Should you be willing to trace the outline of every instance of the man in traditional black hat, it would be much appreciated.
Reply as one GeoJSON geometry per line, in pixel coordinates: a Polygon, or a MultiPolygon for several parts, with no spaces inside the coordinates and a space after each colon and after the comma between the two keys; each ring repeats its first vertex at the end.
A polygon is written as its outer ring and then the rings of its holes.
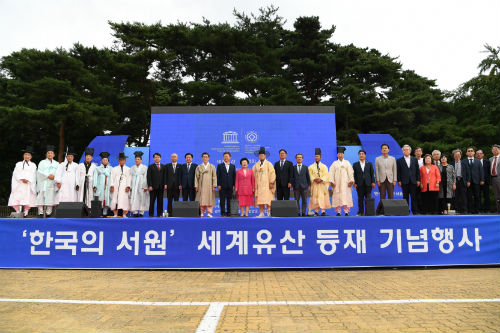
{"type": "Polygon", "coordinates": [[[55,147],[52,145],[48,145],[46,149],[46,158],[39,163],[37,175],[37,191],[38,193],[37,197],[38,213],[39,217],[43,217],[45,206],[46,217],[50,217],[54,206],[57,205],[57,186],[55,180],[55,174],[60,164],[54,159],[55,155],[55,147]]]}

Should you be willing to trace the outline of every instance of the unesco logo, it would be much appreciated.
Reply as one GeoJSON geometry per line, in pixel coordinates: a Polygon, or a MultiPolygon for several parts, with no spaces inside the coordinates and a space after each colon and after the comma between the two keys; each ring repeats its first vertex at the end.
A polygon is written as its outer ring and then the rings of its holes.
{"type": "Polygon", "coordinates": [[[256,142],[258,139],[258,135],[255,131],[251,131],[246,133],[245,138],[248,142],[256,142]]]}

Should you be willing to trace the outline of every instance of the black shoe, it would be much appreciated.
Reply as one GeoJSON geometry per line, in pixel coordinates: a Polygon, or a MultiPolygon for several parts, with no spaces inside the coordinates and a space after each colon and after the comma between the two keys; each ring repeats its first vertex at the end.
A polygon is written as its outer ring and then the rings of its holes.
{"type": "Polygon", "coordinates": [[[319,216],[319,213],[318,212],[314,212],[314,216],[319,216]]]}
{"type": "Polygon", "coordinates": [[[349,213],[345,213],[344,217],[345,216],[349,216],[349,213]]]}
{"type": "Polygon", "coordinates": [[[38,218],[43,218],[43,214],[38,214],[38,218]]]}
{"type": "Polygon", "coordinates": [[[327,213],[323,212],[322,211],[321,216],[326,216],[326,214],[327,213]]]}
{"type": "Polygon", "coordinates": [[[336,216],[341,216],[341,214],[339,213],[337,213],[336,216]]]}

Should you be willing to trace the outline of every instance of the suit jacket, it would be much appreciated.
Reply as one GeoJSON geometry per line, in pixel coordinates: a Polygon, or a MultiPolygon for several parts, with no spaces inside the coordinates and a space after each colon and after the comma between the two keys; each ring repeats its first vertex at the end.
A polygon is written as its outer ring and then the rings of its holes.
{"type": "Polygon", "coordinates": [[[484,181],[485,177],[484,176],[484,171],[483,167],[478,159],[474,158],[473,159],[472,165],[469,164],[469,158],[465,159],[467,165],[470,171],[470,179],[471,183],[476,184],[480,184],[481,181],[484,181]]]}
{"type": "MultiPolygon", "coordinates": [[[[490,162],[490,160],[483,158],[482,162],[483,168],[484,178],[485,184],[491,184],[491,172],[492,162],[490,162]]],[[[498,165],[498,162],[497,163],[498,165]]]]}
{"type": "Polygon", "coordinates": [[[274,167],[276,175],[276,186],[279,187],[287,187],[289,183],[293,185],[293,177],[294,173],[293,168],[293,163],[287,160],[285,160],[283,167],[283,169],[281,169],[280,164],[281,161],[275,162],[274,167]]]}
{"type": "Polygon", "coordinates": [[[365,166],[364,171],[362,170],[361,165],[359,161],[358,161],[353,164],[354,176],[355,184],[359,186],[362,185],[371,186],[372,183],[375,183],[375,178],[373,166],[371,162],[365,161],[365,166]]]}
{"type": "Polygon", "coordinates": [[[410,166],[409,168],[404,157],[404,156],[397,160],[397,176],[398,182],[401,182],[403,184],[416,184],[420,179],[420,173],[418,164],[418,160],[414,157],[410,155],[410,166]]]}
{"type": "Polygon", "coordinates": [[[174,173],[173,163],[169,163],[165,165],[165,184],[167,185],[167,189],[174,189],[172,188],[178,189],[179,183],[179,176],[181,165],[180,163],[176,163],[176,168],[174,173]]]}
{"type": "Polygon", "coordinates": [[[216,173],[217,175],[217,182],[218,186],[221,186],[221,188],[226,189],[231,189],[235,186],[236,170],[234,163],[229,165],[229,170],[226,169],[225,163],[220,163],[217,167],[216,173]]]}
{"type": "Polygon", "coordinates": [[[378,182],[383,182],[387,179],[391,183],[397,181],[397,167],[395,158],[392,156],[388,156],[387,167],[385,167],[384,156],[380,156],[376,158],[375,163],[376,178],[378,182]]]}
{"type": "MultiPolygon", "coordinates": [[[[496,167],[497,171],[496,172],[497,176],[500,176],[500,157],[499,155],[497,159],[497,163],[496,167]]],[[[491,165],[489,171],[489,175],[491,175],[492,168],[494,163],[495,157],[493,157],[495,156],[491,157],[489,161],[490,161],[491,165]]]]}
{"type": "Polygon", "coordinates": [[[160,163],[160,169],[159,171],[155,163],[154,163],[150,165],[149,164],[147,171],[147,181],[148,187],[151,186],[154,190],[158,189],[163,188],[165,183],[164,174],[165,167],[164,165],[160,163]]]}
{"type": "Polygon", "coordinates": [[[188,173],[187,164],[187,163],[184,164],[182,164],[180,169],[179,176],[179,185],[184,189],[194,189],[194,180],[196,167],[199,166],[195,163],[191,163],[190,168],[188,173]]]}
{"type": "Polygon", "coordinates": [[[294,190],[298,190],[309,189],[307,188],[311,185],[310,178],[308,168],[309,167],[304,164],[302,164],[301,170],[299,175],[298,168],[298,166],[296,165],[292,167],[293,173],[293,181],[292,185],[294,189],[294,190]]]}
{"type": "MultiPolygon", "coordinates": [[[[461,167],[462,179],[461,181],[465,187],[467,182],[470,182],[471,175],[470,174],[470,170],[465,159],[462,159],[460,162],[461,167]]],[[[456,166],[455,165],[456,163],[453,159],[453,162],[451,163],[455,168],[455,173],[458,178],[458,170],[456,166]]],[[[459,182],[457,179],[457,183],[459,182]]]]}
{"type": "Polygon", "coordinates": [[[428,183],[429,185],[429,191],[439,191],[440,186],[436,184],[438,183],[436,182],[441,182],[441,174],[438,168],[435,164],[431,164],[429,173],[427,173],[426,167],[425,165],[420,168],[421,186],[421,192],[426,192],[428,191],[427,186],[428,183]]]}

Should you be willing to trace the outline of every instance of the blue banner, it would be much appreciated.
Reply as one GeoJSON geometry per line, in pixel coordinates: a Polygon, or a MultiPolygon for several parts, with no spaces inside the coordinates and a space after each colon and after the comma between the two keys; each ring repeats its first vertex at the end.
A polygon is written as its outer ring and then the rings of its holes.
{"type": "Polygon", "coordinates": [[[256,219],[242,218],[184,219],[180,218],[154,219],[5,219],[0,221],[0,268],[161,268],[165,269],[261,268],[338,267],[459,265],[500,264],[500,215],[484,216],[419,216],[397,217],[327,217],[305,218],[264,218],[256,219]]]}

